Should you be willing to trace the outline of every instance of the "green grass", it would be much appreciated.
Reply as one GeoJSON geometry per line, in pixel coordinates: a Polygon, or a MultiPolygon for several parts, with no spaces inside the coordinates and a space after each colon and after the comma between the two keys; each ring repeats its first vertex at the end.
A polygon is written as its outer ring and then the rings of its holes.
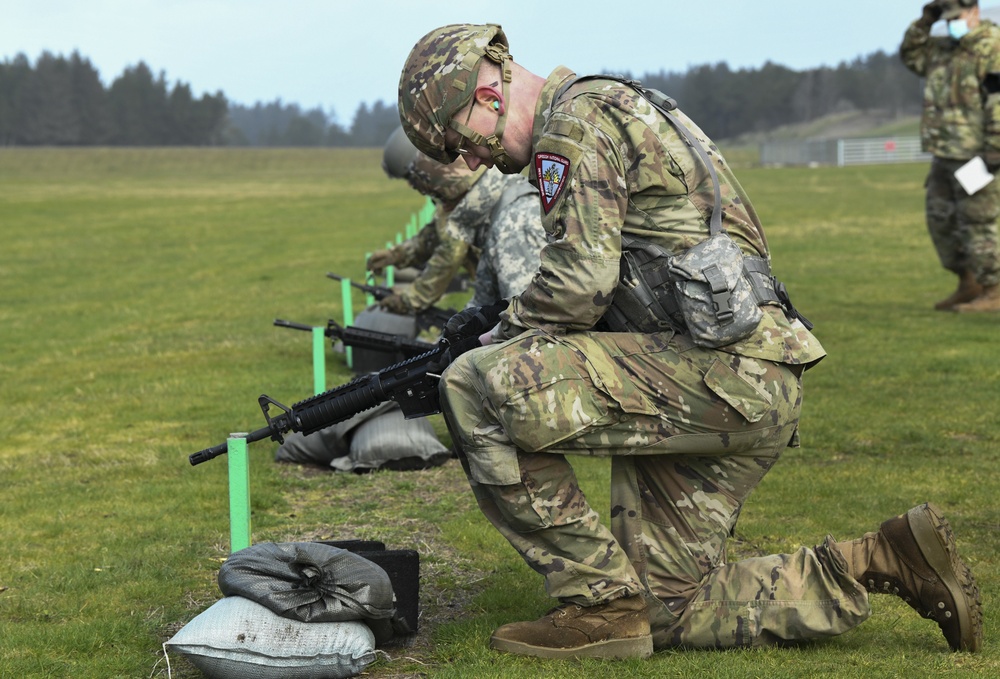
{"type": "MultiPolygon", "coordinates": [[[[312,374],[309,336],[271,327],[274,317],[318,324],[341,315],[339,289],[324,272],[361,276],[364,253],[392,239],[424,201],[403,184],[384,179],[376,150],[97,150],[7,149],[0,151],[0,388],[6,415],[0,438],[0,677],[166,677],[161,643],[220,596],[215,577],[230,540],[225,458],[191,468],[187,454],[224,441],[228,433],[264,426],[255,399],[263,392],[284,403],[310,395],[312,374]]],[[[843,168],[744,170],[740,175],[766,226],[777,269],[831,355],[807,375],[801,449],[790,449],[745,506],[733,546],[734,558],[818,544],[828,533],[851,538],[921,501],[932,500],[945,508],[982,589],[986,619],[985,651],[977,656],[949,653],[936,627],[892,599],[875,598],[872,620],[840,637],[791,649],[720,652],[664,652],[642,662],[556,662],[514,658],[489,652],[485,642],[495,625],[542,614],[550,605],[539,580],[481,518],[456,463],[424,472],[343,475],[272,463],[273,442],[250,445],[254,541],[373,538],[421,552],[424,630],[412,648],[392,649],[365,673],[369,676],[511,677],[919,677],[1000,676],[996,605],[1000,590],[997,405],[1000,401],[999,317],[947,315],[930,310],[956,283],[938,266],[922,222],[922,165],[843,168]]],[[[596,507],[607,506],[607,464],[581,459],[580,479],[596,507]]],[[[339,357],[329,356],[329,385],[350,377],[339,357]]],[[[172,654],[173,677],[196,678],[199,674],[172,654]]]]}

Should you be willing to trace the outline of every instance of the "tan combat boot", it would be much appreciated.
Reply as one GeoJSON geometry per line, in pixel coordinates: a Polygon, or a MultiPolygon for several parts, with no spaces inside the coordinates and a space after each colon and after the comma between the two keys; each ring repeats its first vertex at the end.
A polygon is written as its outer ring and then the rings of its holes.
{"type": "Polygon", "coordinates": [[[953,310],[961,313],[974,312],[993,312],[1000,311],[1000,290],[997,285],[983,287],[981,293],[971,301],[956,305],[953,310]]]}
{"type": "Polygon", "coordinates": [[[837,543],[849,566],[849,574],[871,593],[893,594],[900,597],[920,614],[937,622],[952,650],[976,652],[980,650],[982,642],[982,614],[978,587],[972,573],[959,557],[951,527],[935,505],[929,503],[911,509],[907,514],[885,521],[877,532],[866,534],[863,538],[849,542],[837,543]]]}
{"type": "Polygon", "coordinates": [[[554,609],[537,621],[506,624],[497,629],[491,637],[490,645],[493,649],[514,654],[550,658],[648,658],[654,651],[644,596],[638,595],[588,607],[571,604],[565,604],[554,609]]]}
{"type": "Polygon", "coordinates": [[[959,276],[959,281],[958,288],[950,296],[935,304],[934,309],[939,310],[949,311],[955,309],[956,305],[972,301],[982,292],[982,286],[977,282],[974,274],[969,271],[964,271],[959,276]]]}

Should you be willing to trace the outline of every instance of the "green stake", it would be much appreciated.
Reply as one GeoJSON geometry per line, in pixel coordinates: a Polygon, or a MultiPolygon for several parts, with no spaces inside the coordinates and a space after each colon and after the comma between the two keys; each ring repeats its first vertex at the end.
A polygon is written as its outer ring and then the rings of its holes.
{"type": "Polygon", "coordinates": [[[249,486],[249,465],[247,451],[246,433],[232,433],[227,441],[227,449],[230,509],[231,552],[236,552],[251,546],[251,524],[249,486]]]}
{"type": "MultiPolygon", "coordinates": [[[[375,274],[371,271],[366,269],[365,278],[366,284],[372,286],[376,285],[375,274]]],[[[366,292],[365,299],[366,308],[371,307],[375,302],[374,296],[366,292]]],[[[370,259],[371,253],[366,253],[365,259],[367,267],[368,260],[370,259]]]]}
{"type": "MultiPolygon", "coordinates": [[[[352,289],[350,280],[344,277],[341,281],[342,285],[343,319],[343,323],[345,327],[353,325],[352,289]]],[[[346,363],[349,369],[353,367],[352,358],[352,347],[345,347],[345,351],[346,363]]]]}
{"type": "Polygon", "coordinates": [[[325,369],[325,336],[323,327],[313,327],[312,331],[313,343],[313,365],[314,387],[314,393],[319,394],[326,391],[325,369]]]}
{"type": "MultiPolygon", "coordinates": [[[[387,266],[385,274],[386,282],[386,287],[393,287],[394,283],[394,266],[387,266]]],[[[394,245],[390,242],[386,242],[386,249],[391,249],[394,245]]]]}

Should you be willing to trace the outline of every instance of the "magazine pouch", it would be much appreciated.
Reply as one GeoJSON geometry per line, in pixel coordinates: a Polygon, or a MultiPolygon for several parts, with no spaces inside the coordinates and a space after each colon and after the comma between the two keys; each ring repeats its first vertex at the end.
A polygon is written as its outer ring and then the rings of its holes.
{"type": "Polygon", "coordinates": [[[751,335],[763,315],[745,271],[743,253],[725,231],[720,231],[681,254],[670,259],[669,269],[675,288],[675,298],[688,333],[695,343],[704,347],[715,348],[733,343],[751,335]]]}
{"type": "Polygon", "coordinates": [[[671,113],[677,104],[661,92],[643,87],[636,81],[620,76],[583,76],[565,84],[555,97],[556,102],[574,82],[591,78],[611,79],[632,87],[663,115],[698,157],[711,176],[713,187],[713,207],[709,217],[709,238],[681,253],[674,254],[654,244],[623,233],[620,278],[611,306],[601,319],[603,327],[614,332],[657,332],[670,331],[689,334],[694,344],[715,349],[736,342],[752,334],[762,317],[761,304],[777,304],[809,330],[813,325],[792,306],[783,285],[773,279],[767,257],[745,256],[722,226],[721,186],[714,164],[695,136],[671,113]]]}

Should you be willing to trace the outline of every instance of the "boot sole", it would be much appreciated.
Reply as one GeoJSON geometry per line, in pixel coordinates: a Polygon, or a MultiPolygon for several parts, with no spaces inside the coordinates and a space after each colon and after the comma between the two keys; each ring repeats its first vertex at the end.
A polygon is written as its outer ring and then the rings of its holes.
{"type": "Polygon", "coordinates": [[[494,650],[520,655],[552,659],[594,658],[612,659],[647,658],[653,654],[652,634],[640,637],[608,640],[568,649],[543,647],[515,641],[491,638],[490,645],[494,650]]]}
{"type": "Polygon", "coordinates": [[[937,506],[932,503],[908,511],[907,519],[913,535],[920,550],[927,562],[938,575],[956,603],[959,620],[960,635],[959,646],[953,650],[976,652],[980,651],[982,639],[982,615],[979,590],[975,579],[967,565],[959,558],[951,527],[937,506]]]}

